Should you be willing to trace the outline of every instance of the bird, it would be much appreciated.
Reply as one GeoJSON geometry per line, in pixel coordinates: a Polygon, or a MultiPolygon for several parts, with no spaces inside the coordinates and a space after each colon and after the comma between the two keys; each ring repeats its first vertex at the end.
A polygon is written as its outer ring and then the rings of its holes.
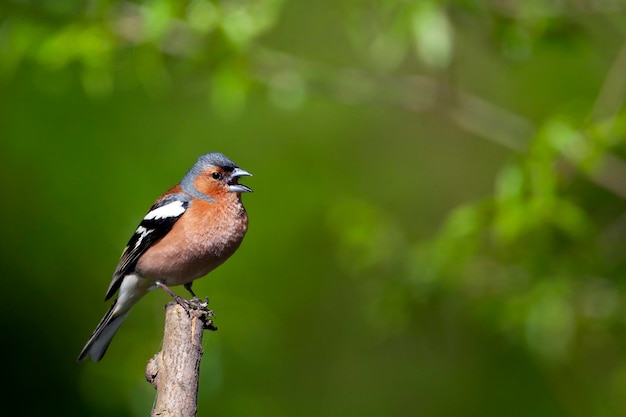
{"type": "Polygon", "coordinates": [[[113,337],[133,306],[152,289],[161,288],[171,295],[180,303],[183,299],[175,294],[169,287],[183,285],[196,300],[197,298],[192,289],[193,281],[206,275],[227,260],[239,247],[248,229],[248,216],[241,199],[241,194],[253,191],[239,182],[240,177],[252,176],[221,153],[211,152],[202,155],[177,184],[158,197],[139,224],[122,253],[105,296],[105,301],[117,296],[78,356],[78,362],[90,357],[94,361],[101,361],[113,337]]]}

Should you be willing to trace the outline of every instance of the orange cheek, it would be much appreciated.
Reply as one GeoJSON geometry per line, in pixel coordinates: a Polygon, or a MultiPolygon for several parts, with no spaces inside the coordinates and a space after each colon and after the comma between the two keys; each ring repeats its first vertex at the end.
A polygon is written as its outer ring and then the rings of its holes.
{"type": "Polygon", "coordinates": [[[213,198],[218,198],[223,194],[227,192],[227,190],[225,186],[211,178],[201,175],[195,179],[194,184],[195,188],[199,191],[213,198]]]}

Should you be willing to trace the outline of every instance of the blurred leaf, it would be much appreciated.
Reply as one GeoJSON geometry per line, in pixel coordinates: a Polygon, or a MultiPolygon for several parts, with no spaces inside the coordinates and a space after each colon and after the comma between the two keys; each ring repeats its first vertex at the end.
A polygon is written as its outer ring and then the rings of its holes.
{"type": "Polygon", "coordinates": [[[221,7],[222,15],[221,26],[227,38],[239,49],[245,49],[253,39],[261,34],[273,25],[282,4],[283,0],[256,0],[245,2],[234,0],[222,2],[221,7]]]}
{"type": "Polygon", "coordinates": [[[218,9],[213,3],[207,0],[193,0],[188,6],[186,12],[190,28],[193,30],[203,34],[207,34],[217,27],[220,17],[218,9]]]}
{"type": "Polygon", "coordinates": [[[156,42],[160,41],[165,35],[172,24],[173,14],[173,10],[172,3],[168,0],[150,0],[141,5],[143,32],[146,40],[156,42]]]}
{"type": "Polygon", "coordinates": [[[428,1],[418,2],[413,11],[413,28],[416,47],[418,55],[427,65],[436,69],[440,69],[448,67],[452,60],[454,52],[453,29],[445,12],[440,6],[433,2],[428,1]]]}
{"type": "Polygon", "coordinates": [[[552,361],[557,360],[562,360],[568,352],[575,336],[575,318],[567,296],[568,284],[558,281],[547,281],[542,285],[536,287],[531,296],[526,319],[526,336],[528,344],[534,351],[552,361]]]}

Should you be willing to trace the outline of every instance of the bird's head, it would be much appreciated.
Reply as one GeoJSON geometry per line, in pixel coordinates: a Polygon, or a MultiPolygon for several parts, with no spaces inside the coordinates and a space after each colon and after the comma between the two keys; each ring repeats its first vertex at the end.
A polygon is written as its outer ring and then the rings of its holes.
{"type": "Polygon", "coordinates": [[[238,182],[240,177],[253,175],[240,168],[233,162],[224,155],[220,153],[208,153],[199,157],[198,161],[194,165],[183,178],[181,185],[182,189],[189,194],[195,197],[210,201],[213,201],[230,193],[234,193],[238,195],[245,192],[252,192],[252,189],[238,182]]]}

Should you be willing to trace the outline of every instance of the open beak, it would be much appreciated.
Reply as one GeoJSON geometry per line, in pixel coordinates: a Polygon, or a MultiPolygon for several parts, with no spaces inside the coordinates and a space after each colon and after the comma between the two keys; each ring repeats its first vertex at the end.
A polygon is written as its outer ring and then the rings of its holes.
{"type": "Polygon", "coordinates": [[[230,175],[230,180],[228,184],[228,188],[229,192],[236,192],[240,193],[245,192],[253,192],[253,190],[246,186],[238,183],[238,178],[244,176],[252,176],[252,174],[244,170],[239,168],[235,168],[230,175]]]}

